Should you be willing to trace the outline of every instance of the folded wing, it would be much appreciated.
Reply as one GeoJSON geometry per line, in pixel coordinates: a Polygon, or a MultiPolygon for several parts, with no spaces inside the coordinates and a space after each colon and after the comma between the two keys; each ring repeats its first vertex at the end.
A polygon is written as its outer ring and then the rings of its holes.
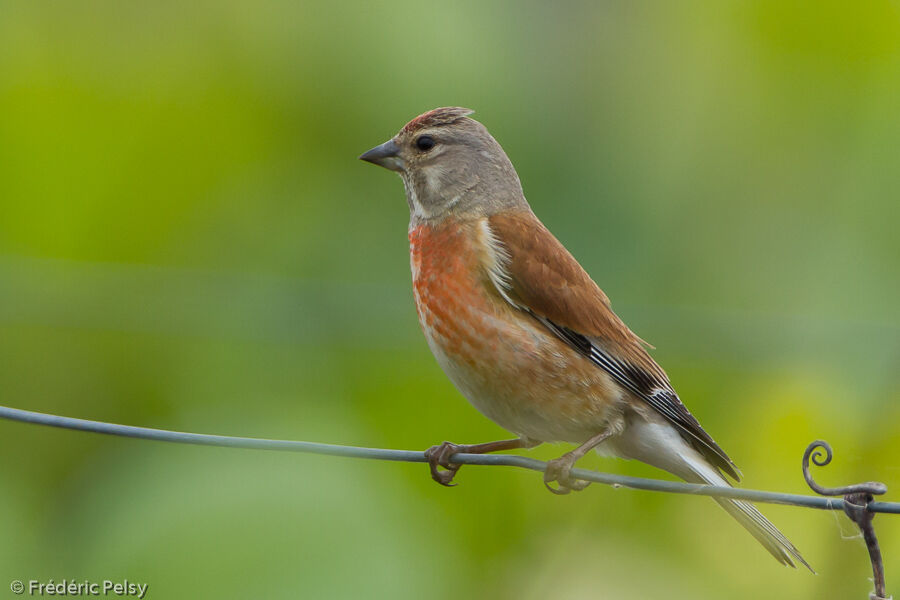
{"type": "Polygon", "coordinates": [[[612,310],[608,298],[564,247],[530,211],[493,215],[486,221],[500,273],[493,273],[491,278],[503,297],[517,308],[527,312],[573,348],[604,370],[621,386],[646,403],[678,428],[684,438],[714,465],[735,479],[739,479],[739,474],[734,464],[686,408],[672,387],[665,372],[647,353],[644,342],[630,330],[612,310]]]}

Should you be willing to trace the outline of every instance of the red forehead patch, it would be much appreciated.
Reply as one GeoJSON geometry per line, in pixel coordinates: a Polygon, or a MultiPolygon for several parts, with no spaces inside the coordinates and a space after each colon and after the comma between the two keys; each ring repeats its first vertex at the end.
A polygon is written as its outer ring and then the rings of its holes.
{"type": "Polygon", "coordinates": [[[410,133],[425,128],[444,125],[450,125],[475,112],[470,109],[459,107],[443,107],[431,110],[415,118],[407,123],[403,128],[403,132],[410,133]]]}

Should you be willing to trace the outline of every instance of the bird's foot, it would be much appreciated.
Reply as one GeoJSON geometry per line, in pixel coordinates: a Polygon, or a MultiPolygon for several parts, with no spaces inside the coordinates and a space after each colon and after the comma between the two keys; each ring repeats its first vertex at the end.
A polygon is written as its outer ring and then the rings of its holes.
{"type": "Polygon", "coordinates": [[[561,457],[548,461],[546,470],[544,474],[544,483],[548,490],[557,495],[564,495],[568,494],[572,491],[580,491],[586,488],[590,482],[573,478],[570,473],[574,463],[581,457],[568,453],[561,457]],[[559,485],[555,488],[550,485],[554,481],[559,485]]]}
{"type": "Polygon", "coordinates": [[[540,442],[522,438],[511,439],[468,445],[458,445],[446,441],[439,445],[432,447],[425,452],[425,457],[429,464],[432,477],[435,481],[445,486],[456,485],[451,483],[461,465],[451,463],[450,458],[456,453],[462,453],[481,454],[525,447],[530,449],[540,442]],[[444,471],[437,468],[442,466],[444,471]]]}
{"type": "Polygon", "coordinates": [[[458,484],[451,483],[461,465],[450,463],[450,457],[454,454],[466,451],[466,446],[459,445],[446,441],[441,444],[433,446],[425,451],[425,457],[429,463],[431,476],[434,481],[444,486],[451,487],[458,484]],[[442,466],[443,470],[437,468],[442,466]]]}

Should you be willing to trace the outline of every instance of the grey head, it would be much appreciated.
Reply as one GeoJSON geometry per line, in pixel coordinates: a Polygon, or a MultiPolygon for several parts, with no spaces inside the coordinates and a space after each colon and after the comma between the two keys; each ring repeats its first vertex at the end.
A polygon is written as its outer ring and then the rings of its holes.
{"type": "Polygon", "coordinates": [[[361,155],[360,159],[397,172],[403,180],[410,212],[411,224],[438,221],[446,217],[464,218],[486,216],[502,211],[528,209],[517,174],[502,148],[482,124],[468,117],[473,111],[458,107],[444,107],[429,111],[408,122],[393,138],[361,155]]]}

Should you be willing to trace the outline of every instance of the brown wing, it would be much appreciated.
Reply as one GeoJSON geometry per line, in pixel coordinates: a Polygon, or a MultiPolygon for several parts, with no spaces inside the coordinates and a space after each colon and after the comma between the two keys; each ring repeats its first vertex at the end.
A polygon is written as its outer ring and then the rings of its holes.
{"type": "Polygon", "coordinates": [[[614,380],[650,405],[679,429],[687,440],[714,464],[737,480],[739,475],[732,461],[705,431],[680,400],[663,369],[648,355],[642,340],[631,331],[612,310],[608,298],[566,249],[530,211],[495,215],[488,218],[488,224],[493,234],[508,256],[506,267],[508,283],[503,295],[519,309],[527,311],[584,356],[608,372],[614,380]]]}

